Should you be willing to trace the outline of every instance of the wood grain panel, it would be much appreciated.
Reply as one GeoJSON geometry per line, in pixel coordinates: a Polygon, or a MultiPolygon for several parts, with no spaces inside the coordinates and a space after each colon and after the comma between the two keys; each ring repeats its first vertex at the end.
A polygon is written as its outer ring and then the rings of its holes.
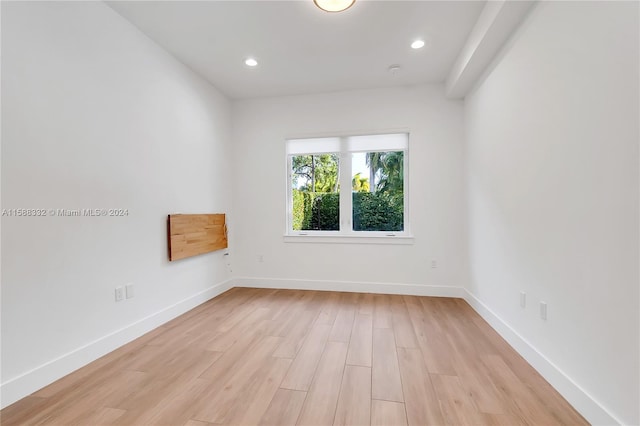
{"type": "Polygon", "coordinates": [[[407,424],[406,413],[404,404],[395,402],[373,399],[371,406],[371,426],[406,426],[407,424]]]}
{"type": "Polygon", "coordinates": [[[418,348],[416,338],[413,330],[413,326],[411,322],[405,302],[401,296],[391,296],[392,323],[395,335],[396,346],[407,348],[418,348]]]}
{"type": "Polygon", "coordinates": [[[287,390],[289,389],[279,389],[274,396],[268,409],[259,424],[266,426],[291,426],[295,425],[303,406],[306,396],[306,392],[287,390]]]}
{"type": "Polygon", "coordinates": [[[308,334],[307,338],[301,348],[283,381],[281,387],[286,389],[295,390],[308,391],[312,381],[316,368],[324,349],[331,327],[332,326],[320,324],[312,327],[308,334]]]}
{"type": "Polygon", "coordinates": [[[355,312],[354,308],[344,308],[339,311],[337,315],[332,329],[329,337],[329,341],[349,342],[354,320],[355,312]]]}
{"type": "Polygon", "coordinates": [[[329,425],[333,423],[345,366],[347,351],[347,344],[340,342],[328,342],[326,346],[316,373],[316,377],[308,394],[301,413],[297,423],[299,425],[329,425]]]}
{"type": "Polygon", "coordinates": [[[260,421],[268,409],[272,400],[279,389],[280,384],[291,364],[292,360],[285,358],[274,358],[264,361],[266,365],[272,364],[270,368],[264,368],[257,371],[253,378],[250,386],[245,390],[238,393],[233,406],[229,413],[225,418],[223,423],[233,425],[257,425],[260,421]]]}
{"type": "Polygon", "coordinates": [[[168,228],[169,260],[173,261],[226,248],[228,245],[226,231],[225,214],[177,214],[168,216],[168,228]]]}
{"type": "Polygon", "coordinates": [[[344,370],[342,383],[334,422],[334,426],[343,426],[370,425],[371,389],[371,368],[351,365],[346,365],[344,370]]]}
{"type": "Polygon", "coordinates": [[[373,333],[373,357],[372,380],[372,398],[389,401],[404,402],[400,371],[397,356],[393,330],[385,327],[380,329],[375,329],[373,333]]]}
{"type": "Polygon", "coordinates": [[[471,399],[462,386],[460,380],[457,376],[453,376],[432,374],[430,378],[437,396],[440,402],[440,407],[444,420],[447,425],[455,426],[468,424],[479,425],[483,424],[484,420],[480,412],[478,412],[471,399]]]}
{"type": "Polygon", "coordinates": [[[392,328],[392,318],[390,302],[389,297],[385,295],[374,295],[374,317],[373,324],[374,328],[392,328]]]}
{"type": "Polygon", "coordinates": [[[398,347],[398,355],[408,422],[410,426],[439,425],[444,424],[439,401],[434,391],[429,377],[426,372],[422,356],[419,349],[410,349],[398,347]]]}
{"type": "Polygon", "coordinates": [[[354,365],[358,365],[367,367],[371,367],[372,363],[372,315],[356,314],[348,350],[347,360],[347,364],[354,365]]]}

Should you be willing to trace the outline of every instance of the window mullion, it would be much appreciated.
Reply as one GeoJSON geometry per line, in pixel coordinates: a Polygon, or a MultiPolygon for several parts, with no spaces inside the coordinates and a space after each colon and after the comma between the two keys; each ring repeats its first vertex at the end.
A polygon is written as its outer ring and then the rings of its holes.
{"type": "Polygon", "coordinates": [[[351,154],[346,151],[346,138],[341,138],[341,145],[342,151],[340,154],[340,210],[340,232],[344,234],[349,234],[353,232],[352,223],[352,196],[351,192],[352,184],[351,180],[352,168],[351,154]]]}

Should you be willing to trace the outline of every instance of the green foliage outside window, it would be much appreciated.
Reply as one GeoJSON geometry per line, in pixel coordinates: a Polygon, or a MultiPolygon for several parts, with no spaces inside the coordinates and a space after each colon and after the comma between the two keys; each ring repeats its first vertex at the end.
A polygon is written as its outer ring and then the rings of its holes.
{"type": "MultiPolygon", "coordinates": [[[[352,178],[353,222],[353,231],[404,231],[404,153],[400,151],[367,153],[366,161],[370,171],[369,177],[356,173],[352,178]]],[[[339,158],[338,154],[297,155],[292,158],[292,166],[293,230],[309,230],[340,231],[339,158]]]]}
{"type": "Polygon", "coordinates": [[[338,175],[338,170],[339,156],[336,154],[319,154],[315,155],[308,155],[294,156],[292,160],[293,173],[292,176],[292,181],[294,188],[314,192],[324,193],[337,192],[339,188],[338,175]]]}
{"type": "MultiPolygon", "coordinates": [[[[403,211],[403,199],[384,193],[359,192],[353,194],[353,229],[357,231],[402,231],[404,222],[403,211]]],[[[297,190],[293,190],[293,230],[339,230],[339,193],[310,193],[297,190]]]]}
{"type": "Polygon", "coordinates": [[[293,230],[339,230],[339,193],[311,193],[293,189],[293,230]]]}
{"type": "Polygon", "coordinates": [[[307,230],[311,229],[311,221],[313,201],[314,195],[311,193],[298,190],[293,190],[293,230],[307,230]]]}
{"type": "Polygon", "coordinates": [[[363,192],[353,194],[353,229],[356,231],[403,231],[404,218],[403,197],[395,197],[383,192],[370,193],[363,192]]]}

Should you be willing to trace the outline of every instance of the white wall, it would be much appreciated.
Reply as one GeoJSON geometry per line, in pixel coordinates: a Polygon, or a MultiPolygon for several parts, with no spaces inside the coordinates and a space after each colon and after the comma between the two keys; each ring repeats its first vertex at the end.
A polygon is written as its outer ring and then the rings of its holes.
{"type": "Polygon", "coordinates": [[[586,393],[592,397],[610,417],[585,403],[571,388],[564,394],[594,423],[611,422],[611,417],[627,424],[640,424],[638,411],[639,345],[638,204],[639,112],[638,101],[638,2],[543,2],[535,8],[486,79],[465,102],[469,212],[470,291],[586,393]],[[537,313],[540,300],[548,302],[548,321],[542,321],[537,313]],[[529,305],[523,311],[519,306],[519,291],[526,291],[529,305]]]}
{"type": "MultiPolygon", "coordinates": [[[[169,264],[166,258],[166,213],[215,211],[230,213],[232,266],[238,283],[330,286],[358,282],[386,284],[369,289],[390,291],[404,283],[431,290],[468,285],[468,290],[619,422],[640,424],[638,412],[638,163],[638,5],[633,3],[546,3],[538,5],[486,79],[466,101],[466,124],[461,102],[445,100],[443,86],[423,86],[241,101],[230,107],[228,101],[102,3],[2,3],[2,208],[127,208],[126,218],[2,218],[2,407],[224,289],[228,278],[220,252],[169,264]],[[288,136],[397,130],[410,130],[410,213],[415,245],[337,245],[284,242],[286,173],[284,139],[288,136]],[[134,282],[135,298],[115,304],[113,287],[134,282]],[[538,319],[537,302],[549,303],[548,321],[538,319]],[[527,291],[529,305],[524,311],[518,307],[518,291],[527,291]],[[438,260],[438,269],[429,268],[430,259],[438,260]]],[[[608,418],[572,397],[571,390],[564,394],[593,422],[608,418]]]]}
{"type": "Polygon", "coordinates": [[[102,2],[2,2],[2,208],[127,208],[128,217],[2,217],[2,402],[3,406],[123,343],[150,328],[213,295],[212,287],[229,279],[220,252],[169,264],[167,259],[166,214],[178,212],[230,212],[229,164],[230,150],[230,104],[215,88],[188,70],[102,2]],[[115,304],[113,288],[131,282],[135,285],[135,298],[115,304]]]}
{"type": "MultiPolygon", "coordinates": [[[[282,279],[295,280],[284,285],[302,286],[301,280],[326,281],[318,284],[323,288],[340,288],[342,282],[365,282],[443,286],[463,286],[466,281],[463,178],[462,157],[463,124],[462,102],[445,100],[443,85],[355,91],[305,96],[260,99],[235,102],[233,107],[234,173],[233,181],[235,213],[233,248],[234,276],[259,280],[248,280],[253,286],[273,279],[274,285],[283,285],[282,279]],[[282,241],[286,226],[286,181],[285,138],[293,136],[385,131],[390,129],[408,129],[410,133],[409,160],[409,190],[411,231],[415,237],[414,245],[380,245],[291,243],[282,241]],[[438,269],[429,268],[430,259],[438,260],[438,269]],[[263,264],[256,261],[259,254],[264,256],[263,264]]],[[[370,291],[382,289],[369,287],[370,291]]]]}

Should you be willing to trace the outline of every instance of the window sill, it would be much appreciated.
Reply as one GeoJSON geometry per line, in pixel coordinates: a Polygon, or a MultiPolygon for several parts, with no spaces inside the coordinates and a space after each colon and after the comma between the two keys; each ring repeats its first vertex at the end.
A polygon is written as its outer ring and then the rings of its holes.
{"type": "Polygon", "coordinates": [[[361,235],[321,235],[315,234],[313,235],[286,235],[283,237],[285,243],[311,243],[334,244],[375,244],[398,245],[410,245],[414,244],[414,237],[409,235],[396,236],[376,235],[363,236],[361,235]]]}

